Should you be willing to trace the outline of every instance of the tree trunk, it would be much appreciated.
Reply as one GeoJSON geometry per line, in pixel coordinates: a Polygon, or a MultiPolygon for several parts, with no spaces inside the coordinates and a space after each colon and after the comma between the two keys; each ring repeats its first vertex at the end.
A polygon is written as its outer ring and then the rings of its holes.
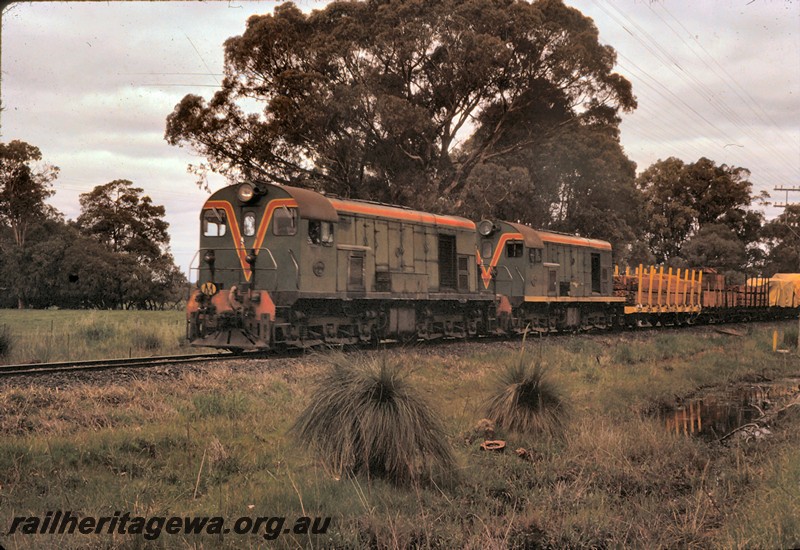
{"type": "Polygon", "coordinates": [[[22,296],[18,296],[18,304],[17,308],[20,310],[24,309],[26,308],[25,303],[22,296]]]}

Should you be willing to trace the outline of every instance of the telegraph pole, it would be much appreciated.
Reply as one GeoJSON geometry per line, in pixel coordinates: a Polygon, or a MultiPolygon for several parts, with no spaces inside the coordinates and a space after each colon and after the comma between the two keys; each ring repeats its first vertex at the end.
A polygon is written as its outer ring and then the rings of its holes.
{"type": "Polygon", "coordinates": [[[774,206],[778,207],[782,207],[785,209],[786,207],[797,203],[789,203],[789,192],[800,192],[800,186],[793,186],[791,187],[775,187],[774,190],[777,191],[781,191],[786,193],[786,198],[784,203],[775,203],[774,206]]]}
{"type": "MultiPolygon", "coordinates": [[[[786,193],[786,199],[784,203],[775,203],[775,206],[782,207],[785,209],[793,203],[789,203],[789,192],[800,192],[800,186],[793,186],[791,187],[775,187],[774,190],[777,191],[782,191],[786,193]]],[[[798,355],[800,355],[800,314],[798,317],[798,328],[797,351],[798,355]]],[[[798,236],[787,222],[787,227],[794,233],[796,237],[800,238],[800,234],[798,236]]]]}

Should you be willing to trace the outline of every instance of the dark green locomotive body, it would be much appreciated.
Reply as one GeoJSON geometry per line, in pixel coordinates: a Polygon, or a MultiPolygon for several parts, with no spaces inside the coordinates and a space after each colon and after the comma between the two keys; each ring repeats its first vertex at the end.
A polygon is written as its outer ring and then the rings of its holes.
{"type": "Polygon", "coordinates": [[[225,188],[213,194],[201,212],[202,232],[199,255],[198,288],[191,295],[188,308],[188,336],[192,344],[239,349],[314,345],[320,343],[354,343],[384,338],[459,336],[476,335],[485,331],[492,297],[478,292],[478,266],[475,261],[475,223],[463,218],[435,215],[382,204],[334,199],[311,191],[286,186],[245,184],[225,188]]]}

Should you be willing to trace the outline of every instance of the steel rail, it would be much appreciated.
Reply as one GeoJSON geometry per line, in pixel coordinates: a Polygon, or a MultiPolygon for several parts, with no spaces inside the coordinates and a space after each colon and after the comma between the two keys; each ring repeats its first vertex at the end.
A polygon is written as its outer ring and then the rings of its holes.
{"type": "Polygon", "coordinates": [[[264,357],[264,353],[254,352],[242,354],[228,352],[224,353],[194,354],[113,359],[88,360],[45,363],[33,363],[0,365],[0,377],[16,375],[32,375],[84,371],[100,371],[114,368],[135,367],[151,367],[196,362],[203,362],[216,361],[237,358],[264,357]]]}

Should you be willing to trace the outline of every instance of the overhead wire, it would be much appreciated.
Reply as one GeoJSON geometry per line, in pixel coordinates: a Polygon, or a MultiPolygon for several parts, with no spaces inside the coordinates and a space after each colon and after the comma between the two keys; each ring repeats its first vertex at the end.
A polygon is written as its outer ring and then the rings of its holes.
{"type": "MultiPolygon", "coordinates": [[[[720,80],[724,84],[745,104],[751,112],[765,124],[769,124],[762,116],[757,113],[747,101],[740,95],[736,91],[722,75],[704,59],[682,35],[659,14],[654,10],[652,5],[647,6],[652,13],[662,21],[687,47],[703,64],[706,68],[716,75],[720,80]]],[[[731,108],[722,100],[718,100],[716,94],[713,94],[716,104],[723,110],[730,115],[731,119],[735,119],[739,128],[746,132],[750,137],[776,154],[786,163],[793,162],[782,151],[774,147],[770,141],[765,141],[759,137],[753,135],[752,125],[743,119],[735,110],[731,108]]],[[[760,108],[750,95],[751,102],[760,108]]],[[[772,126],[781,131],[773,121],[772,126]]],[[[703,48],[706,54],[710,56],[705,48],[703,48]]],[[[762,113],[768,117],[768,115],[761,109],[762,113]]],[[[693,39],[699,44],[699,40],[693,39]]],[[[736,80],[730,77],[730,80],[736,80]]],[[[707,89],[705,85],[702,86],[707,89]]]]}
{"type": "MultiPolygon", "coordinates": [[[[738,81],[735,77],[728,72],[691,32],[667,9],[665,5],[661,4],[660,6],[669,17],[673,19],[700,48],[706,55],[722,72],[727,77],[723,79],[713,67],[708,67],[723,80],[734,93],[762,122],[770,124],[779,131],[783,131],[776,122],[772,118],[738,81]],[[743,95],[739,94],[736,88],[741,91],[743,95]],[[733,86],[727,83],[732,82],[733,86]]],[[[652,11],[652,4],[650,8],[652,11]]]]}
{"type": "MultiPolygon", "coordinates": [[[[743,119],[715,95],[707,86],[685,70],[679,61],[670,53],[665,50],[647,31],[616,8],[612,8],[620,14],[620,18],[607,9],[596,0],[593,0],[594,4],[641,45],[656,59],[712,106],[729,122],[743,132],[748,133],[753,141],[758,142],[761,151],[769,149],[777,156],[786,156],[770,144],[749,132],[743,119]]],[[[618,55],[653,82],[653,85],[648,84],[639,76],[640,83],[644,83],[676,109],[676,113],[685,115],[687,109],[714,131],[717,139],[722,138],[720,143],[714,143],[715,148],[724,148],[728,145],[737,141],[733,136],[711,121],[676,93],[624,55],[618,52],[618,55]],[[684,107],[678,109],[676,102],[684,107]]],[[[752,161],[753,155],[762,162],[756,162],[761,172],[768,172],[771,178],[778,181],[787,181],[785,177],[768,167],[769,163],[763,160],[763,152],[747,150],[746,154],[752,161]]]]}
{"type": "MultiPolygon", "coordinates": [[[[629,25],[642,35],[647,36],[647,41],[631,31],[618,18],[598,4],[605,13],[619,24],[657,59],[676,76],[683,81],[701,97],[716,109],[721,115],[742,132],[748,135],[753,142],[759,144],[756,150],[749,149],[741,156],[754,157],[762,162],[755,163],[765,166],[769,165],[770,161],[763,156],[768,149],[775,156],[782,157],[783,162],[791,162],[783,153],[773,146],[772,142],[761,138],[749,131],[741,117],[735,114],[731,115],[733,111],[718,100],[710,89],[703,83],[684,69],[680,62],[644,29],[615,6],[611,6],[629,25]],[[655,47],[658,53],[647,43],[649,41],[655,47]]],[[[736,142],[735,138],[714,124],[713,128],[718,131],[727,143],[736,142]]],[[[771,178],[786,181],[784,177],[770,169],[771,178]]],[[[697,109],[692,109],[693,113],[697,113],[697,109]]],[[[706,117],[702,117],[703,121],[707,121],[706,117]]],[[[765,172],[766,168],[760,171],[765,172]]],[[[681,102],[688,105],[685,101],[681,102]]]]}

